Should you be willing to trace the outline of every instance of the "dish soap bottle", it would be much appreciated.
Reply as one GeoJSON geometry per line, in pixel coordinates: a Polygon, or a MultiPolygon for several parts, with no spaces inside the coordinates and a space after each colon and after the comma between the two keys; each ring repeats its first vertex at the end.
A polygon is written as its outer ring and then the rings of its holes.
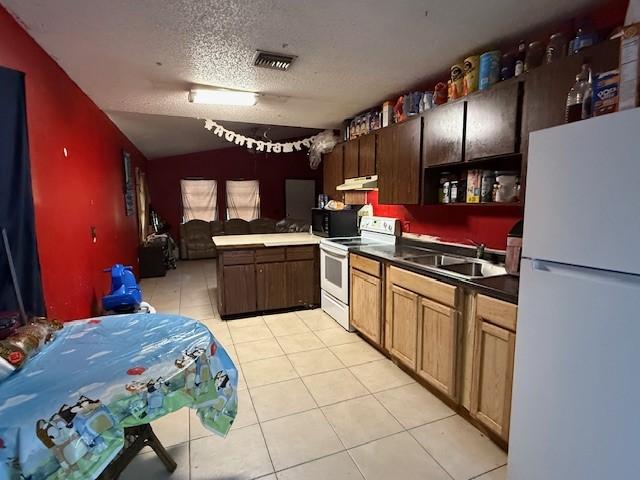
{"type": "MultiPolygon", "coordinates": [[[[589,64],[583,64],[580,72],[576,77],[576,81],[570,90],[567,96],[565,115],[565,123],[571,123],[583,119],[583,110],[585,110],[585,104],[586,96],[589,92],[591,88],[591,70],[589,64]]],[[[590,99],[589,101],[589,111],[590,109],[590,99]]]]}

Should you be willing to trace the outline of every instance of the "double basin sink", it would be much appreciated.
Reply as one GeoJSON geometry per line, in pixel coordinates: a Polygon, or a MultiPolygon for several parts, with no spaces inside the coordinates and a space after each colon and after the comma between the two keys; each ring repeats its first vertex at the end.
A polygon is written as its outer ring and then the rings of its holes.
{"type": "Polygon", "coordinates": [[[422,255],[403,256],[400,260],[410,263],[415,264],[450,275],[467,279],[472,279],[485,278],[503,275],[507,273],[504,266],[494,264],[483,260],[434,252],[426,253],[422,255]]]}

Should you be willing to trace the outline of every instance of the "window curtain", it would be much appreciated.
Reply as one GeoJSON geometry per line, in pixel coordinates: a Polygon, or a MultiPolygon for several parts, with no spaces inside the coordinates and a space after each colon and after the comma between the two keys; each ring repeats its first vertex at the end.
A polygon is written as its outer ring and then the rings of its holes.
{"type": "Polygon", "coordinates": [[[146,174],[140,169],[136,167],[136,183],[138,202],[138,214],[140,238],[141,243],[145,241],[147,234],[149,222],[149,197],[148,188],[146,180],[146,174]]]}
{"type": "MultiPolygon", "coordinates": [[[[25,96],[24,73],[0,67],[0,229],[6,229],[20,290],[26,312],[35,315],[44,315],[45,311],[41,280],[41,275],[36,238],[34,211],[30,171],[25,96]]],[[[18,306],[2,239],[0,234],[0,311],[18,311],[18,306]]]]}
{"type": "Polygon", "coordinates": [[[217,220],[217,182],[214,180],[186,180],[182,179],[181,185],[183,212],[183,222],[197,219],[207,221],[217,220]]]}
{"type": "Polygon", "coordinates": [[[255,180],[249,181],[226,181],[227,215],[228,219],[238,218],[243,219],[248,221],[259,218],[260,212],[259,181],[255,180]]]}

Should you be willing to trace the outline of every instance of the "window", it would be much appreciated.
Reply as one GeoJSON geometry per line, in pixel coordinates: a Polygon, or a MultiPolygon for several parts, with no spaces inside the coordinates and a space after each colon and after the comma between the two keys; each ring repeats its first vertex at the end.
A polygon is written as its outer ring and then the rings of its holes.
{"type": "Polygon", "coordinates": [[[238,218],[243,219],[248,221],[259,218],[260,214],[260,207],[259,184],[258,180],[252,180],[248,181],[226,181],[227,212],[227,219],[238,218]]]}
{"type": "Polygon", "coordinates": [[[207,221],[212,221],[217,219],[217,182],[214,180],[181,180],[181,185],[183,212],[183,222],[196,219],[207,221]]]}

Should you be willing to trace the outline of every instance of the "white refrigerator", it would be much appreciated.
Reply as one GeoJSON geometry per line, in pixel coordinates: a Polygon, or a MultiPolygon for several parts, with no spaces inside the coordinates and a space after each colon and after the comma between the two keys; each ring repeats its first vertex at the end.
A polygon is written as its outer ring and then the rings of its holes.
{"type": "Polygon", "coordinates": [[[533,133],[530,138],[521,272],[509,449],[508,480],[628,480],[640,478],[640,109],[633,109],[533,133]]]}

